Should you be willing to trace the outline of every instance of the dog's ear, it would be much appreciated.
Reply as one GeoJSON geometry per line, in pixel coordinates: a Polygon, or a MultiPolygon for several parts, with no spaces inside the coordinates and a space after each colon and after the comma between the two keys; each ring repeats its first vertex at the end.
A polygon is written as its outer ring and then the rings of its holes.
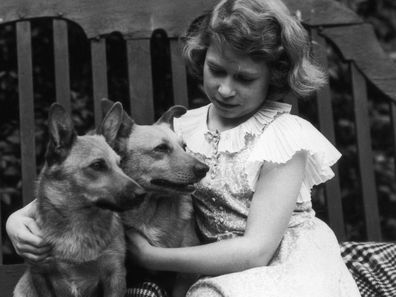
{"type": "MultiPolygon", "coordinates": [[[[122,121],[120,126],[119,129],[117,137],[122,137],[126,138],[130,135],[134,122],[132,118],[123,110],[122,117],[122,121]]],[[[101,101],[102,112],[103,116],[105,116],[114,104],[115,102],[111,100],[106,98],[102,98],[101,101]]]]}
{"type": "Polygon", "coordinates": [[[134,123],[133,119],[124,111],[123,113],[121,126],[120,127],[119,132],[117,136],[120,137],[124,138],[128,138],[131,133],[134,123]]]}
{"type": "Polygon", "coordinates": [[[113,147],[118,133],[122,123],[123,113],[123,108],[121,103],[119,102],[115,102],[117,103],[112,104],[111,108],[109,109],[101,123],[97,129],[97,134],[100,134],[104,136],[109,145],[113,147]]]}
{"type": "Polygon", "coordinates": [[[186,113],[187,111],[187,109],[183,106],[179,105],[175,105],[170,108],[157,120],[155,124],[162,124],[164,123],[170,125],[170,127],[173,131],[173,120],[175,117],[177,118],[186,113]]]}
{"type": "Polygon", "coordinates": [[[77,136],[73,126],[72,120],[70,116],[61,105],[57,103],[53,103],[50,108],[49,113],[48,125],[49,129],[49,136],[50,138],[46,155],[46,159],[48,163],[61,162],[66,158],[77,136]]]}
{"type": "Polygon", "coordinates": [[[103,98],[101,99],[101,103],[102,117],[104,118],[109,111],[111,109],[115,102],[107,98],[103,98]]]}

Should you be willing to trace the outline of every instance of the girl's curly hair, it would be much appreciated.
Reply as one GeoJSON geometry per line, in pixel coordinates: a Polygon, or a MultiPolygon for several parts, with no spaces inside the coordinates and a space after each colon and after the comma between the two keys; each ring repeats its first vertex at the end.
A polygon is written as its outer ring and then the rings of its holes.
{"type": "Polygon", "coordinates": [[[306,97],[323,85],[326,81],[326,75],[312,60],[310,56],[310,44],[307,33],[298,20],[292,16],[286,6],[279,0],[223,0],[216,5],[213,10],[204,14],[192,23],[183,39],[184,43],[183,54],[189,69],[196,77],[202,81],[203,73],[203,67],[207,50],[212,42],[216,41],[223,45],[229,46],[239,54],[246,55],[257,61],[265,61],[271,69],[270,94],[283,94],[291,92],[301,97],[306,97]]]}

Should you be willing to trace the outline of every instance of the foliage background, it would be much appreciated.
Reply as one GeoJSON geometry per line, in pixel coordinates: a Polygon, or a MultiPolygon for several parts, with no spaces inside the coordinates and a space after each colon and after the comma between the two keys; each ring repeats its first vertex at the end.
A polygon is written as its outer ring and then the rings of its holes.
{"type": "MultiPolygon", "coordinates": [[[[15,25],[0,26],[0,189],[2,226],[1,234],[4,263],[13,263],[21,260],[15,255],[4,229],[4,222],[10,213],[21,207],[21,184],[18,100],[15,25]]],[[[356,150],[355,128],[353,122],[353,106],[346,66],[338,56],[336,50],[327,47],[330,64],[330,84],[332,91],[337,146],[343,155],[339,170],[342,191],[344,214],[347,224],[347,236],[349,240],[365,240],[364,224],[356,150]]],[[[382,229],[384,240],[396,241],[396,200],[395,165],[389,106],[386,99],[373,87],[369,86],[370,125],[373,139],[374,159],[382,229]]],[[[47,20],[40,20],[32,22],[35,119],[35,128],[37,164],[42,166],[47,136],[46,124],[48,108],[55,98],[52,35],[51,23],[47,20]]],[[[92,76],[90,66],[90,47],[79,27],[70,23],[69,30],[70,71],[73,120],[79,133],[83,133],[93,126],[92,101],[92,76]]],[[[396,2],[392,0],[340,0],[374,26],[378,38],[382,46],[392,59],[396,62],[396,2]]],[[[169,59],[169,45],[165,38],[165,33],[160,30],[153,34],[152,49],[155,108],[157,117],[172,104],[172,86],[169,59]]],[[[127,79],[125,43],[119,35],[115,34],[108,37],[107,47],[108,57],[109,98],[122,101],[126,108],[129,109],[127,79]]],[[[189,77],[189,90],[190,104],[193,108],[206,102],[199,87],[193,79],[189,77]]],[[[320,218],[326,219],[326,211],[323,188],[319,187],[314,191],[315,208],[320,218]]],[[[299,103],[302,116],[316,124],[315,104],[311,101],[299,103]]]]}
{"type": "MultiPolygon", "coordinates": [[[[344,91],[350,88],[345,66],[329,48],[329,57],[331,61],[330,76],[330,84],[333,91],[333,106],[335,110],[336,132],[336,142],[343,155],[343,159],[340,163],[339,173],[342,190],[344,213],[347,223],[347,230],[348,238],[352,240],[360,240],[365,239],[363,213],[361,198],[360,183],[357,168],[355,137],[355,128],[353,124],[353,107],[350,93],[344,91]]],[[[372,86],[368,84],[369,100],[369,111],[372,142],[374,157],[375,176],[377,184],[377,190],[381,219],[381,224],[384,240],[396,240],[396,198],[394,144],[391,119],[389,115],[389,104],[385,97],[372,86]]],[[[353,10],[365,20],[373,25],[377,37],[383,48],[396,64],[396,2],[392,0],[343,0],[342,2],[353,10]]]]}

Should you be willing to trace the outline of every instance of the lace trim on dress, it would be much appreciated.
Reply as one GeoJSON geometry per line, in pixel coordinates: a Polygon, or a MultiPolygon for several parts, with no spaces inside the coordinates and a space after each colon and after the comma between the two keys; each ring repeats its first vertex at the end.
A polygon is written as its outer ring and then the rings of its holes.
{"type": "Polygon", "coordinates": [[[217,152],[222,152],[235,153],[240,151],[245,148],[250,139],[261,134],[267,125],[273,121],[279,114],[289,113],[291,109],[291,105],[284,103],[272,101],[265,101],[262,107],[250,118],[236,127],[222,132],[212,131],[208,130],[207,125],[207,115],[210,104],[199,108],[188,111],[186,115],[174,120],[175,131],[184,139],[190,151],[202,154],[209,157],[213,154],[213,144],[210,140],[218,137],[216,144],[216,148],[217,152]]]}
{"type": "Polygon", "coordinates": [[[248,174],[250,187],[254,189],[262,165],[264,161],[282,164],[285,163],[293,157],[296,152],[301,151],[306,151],[308,155],[304,179],[297,202],[303,202],[310,201],[310,191],[313,186],[324,182],[332,178],[334,174],[330,167],[341,157],[340,152],[311,124],[307,121],[299,117],[290,114],[280,116],[267,127],[256,142],[246,166],[246,170],[248,174]]]}

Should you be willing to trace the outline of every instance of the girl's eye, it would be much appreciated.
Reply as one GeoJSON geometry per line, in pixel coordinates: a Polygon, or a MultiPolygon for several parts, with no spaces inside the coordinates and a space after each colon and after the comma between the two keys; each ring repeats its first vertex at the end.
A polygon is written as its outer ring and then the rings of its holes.
{"type": "Polygon", "coordinates": [[[209,69],[212,74],[216,76],[225,75],[225,71],[219,68],[209,66],[209,69]]]}
{"type": "Polygon", "coordinates": [[[236,79],[241,82],[247,84],[252,82],[256,79],[253,78],[241,76],[238,76],[236,79]]]}
{"type": "Polygon", "coordinates": [[[158,152],[168,152],[170,151],[170,147],[166,144],[162,143],[164,144],[161,144],[155,147],[154,150],[158,152]]]}
{"type": "Polygon", "coordinates": [[[96,171],[104,171],[108,169],[108,167],[106,163],[103,159],[100,159],[96,160],[88,166],[92,169],[96,171]]]}

